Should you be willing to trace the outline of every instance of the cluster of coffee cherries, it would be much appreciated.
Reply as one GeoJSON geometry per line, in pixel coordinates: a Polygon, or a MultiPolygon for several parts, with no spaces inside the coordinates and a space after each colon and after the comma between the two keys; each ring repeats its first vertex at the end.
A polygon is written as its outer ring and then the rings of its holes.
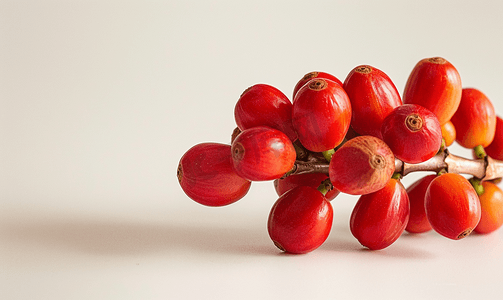
{"type": "Polygon", "coordinates": [[[234,112],[237,127],[232,134],[231,144],[203,143],[194,146],[183,155],[177,169],[178,180],[184,192],[198,203],[209,206],[223,206],[233,203],[246,195],[253,181],[272,181],[279,197],[270,210],[267,226],[270,238],[279,249],[291,253],[307,253],[321,246],[330,234],[333,218],[333,210],[330,202],[340,193],[361,195],[353,209],[350,220],[350,232],[364,246],[373,250],[387,248],[405,232],[418,233],[434,230],[443,236],[455,240],[463,238],[472,232],[487,233],[494,231],[503,224],[503,193],[493,181],[475,177],[469,179],[446,168],[433,168],[434,174],[423,177],[406,189],[401,182],[400,166],[404,164],[424,164],[447,149],[455,141],[464,147],[474,149],[474,160],[503,159],[503,120],[497,117],[489,99],[478,89],[462,87],[460,75],[454,66],[443,57],[421,59],[412,70],[401,96],[391,79],[382,71],[370,65],[356,66],[343,81],[326,72],[312,72],[305,75],[294,87],[292,101],[277,88],[266,84],[256,84],[245,90],[237,101],[234,112]]]}

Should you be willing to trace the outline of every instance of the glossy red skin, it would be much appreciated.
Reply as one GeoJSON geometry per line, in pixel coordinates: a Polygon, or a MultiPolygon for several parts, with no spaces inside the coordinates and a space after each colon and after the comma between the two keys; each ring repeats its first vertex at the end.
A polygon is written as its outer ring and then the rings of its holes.
{"type": "Polygon", "coordinates": [[[452,173],[446,173],[435,178],[430,184],[425,195],[425,209],[428,220],[434,230],[445,237],[456,240],[461,239],[468,235],[477,225],[481,217],[481,207],[477,194],[472,186],[467,179],[458,174],[452,173]]]}
{"type": "Polygon", "coordinates": [[[249,190],[251,182],[237,175],[232,165],[231,156],[231,147],[227,145],[215,143],[204,143],[193,146],[181,158],[178,168],[178,177],[180,185],[188,197],[201,204],[209,206],[222,206],[230,204],[242,198],[249,190]]]}
{"type": "Polygon", "coordinates": [[[313,72],[307,73],[303,78],[298,81],[294,88],[293,95],[292,99],[294,99],[296,94],[300,88],[301,88],[308,82],[312,79],[317,78],[321,78],[330,80],[342,86],[343,84],[338,78],[333,75],[329,74],[330,73],[322,72],[315,71],[313,72]]]}
{"type": "Polygon", "coordinates": [[[342,86],[332,81],[317,78],[310,81],[299,90],[293,102],[293,124],[299,139],[303,146],[307,149],[314,152],[320,152],[335,148],[342,142],[350,125],[351,117],[351,105],[349,99],[342,86]],[[319,90],[313,89],[316,83],[326,84],[326,88],[319,90]]]}
{"type": "Polygon", "coordinates": [[[259,126],[245,130],[237,136],[232,144],[232,158],[234,169],[238,175],[248,180],[255,181],[260,181],[273,180],[281,177],[287,172],[291,170],[296,160],[296,153],[293,144],[285,134],[278,130],[263,126],[259,126]]]}
{"type": "Polygon", "coordinates": [[[441,145],[442,139],[441,127],[435,114],[421,106],[413,104],[405,104],[394,109],[384,120],[381,129],[384,142],[388,145],[393,152],[395,157],[405,162],[414,164],[426,161],[434,156],[438,151],[441,145]],[[423,121],[422,127],[416,131],[412,131],[407,125],[406,118],[411,115],[418,115],[423,121]]]}
{"type": "Polygon", "coordinates": [[[343,86],[351,101],[352,113],[351,127],[360,135],[371,135],[382,139],[380,127],[385,117],[391,113],[393,109],[401,105],[402,103],[399,93],[391,79],[383,72],[377,68],[366,65],[362,65],[355,68],[349,73],[344,82],[343,86]]]}
{"type": "Polygon", "coordinates": [[[481,183],[484,189],[484,193],[479,197],[481,205],[481,217],[480,221],[474,230],[476,233],[485,234],[495,231],[500,228],[503,224],[503,192],[498,186],[491,182],[485,181],[481,183]]]}
{"type": "Polygon", "coordinates": [[[428,109],[436,115],[441,125],[449,121],[456,111],[459,105],[461,98],[462,87],[461,78],[457,70],[451,63],[444,59],[440,58],[427,58],[418,62],[412,71],[409,77],[404,90],[403,99],[403,104],[418,104],[428,109]]]}
{"type": "Polygon", "coordinates": [[[268,232],[270,237],[277,247],[283,251],[296,254],[301,254],[310,252],[322,245],[329,235],[332,226],[333,218],[333,210],[331,205],[320,192],[311,187],[305,186],[299,186],[282,195],[273,206],[268,219],[268,232]]]}
{"type": "Polygon", "coordinates": [[[395,167],[394,155],[389,147],[381,140],[372,136],[359,136],[348,141],[333,154],[329,166],[329,173],[330,179],[335,188],[344,193],[355,195],[361,195],[374,192],[384,187],[394,173],[395,167]],[[376,155],[380,155],[385,163],[379,168],[374,167],[371,163],[372,159],[376,155]]]}
{"type": "Polygon", "coordinates": [[[493,140],[489,146],[485,147],[486,154],[495,159],[499,160],[503,160],[503,120],[499,117],[497,117],[495,133],[493,140]]]}
{"type": "MultiPolygon", "coordinates": [[[[285,178],[281,179],[276,179],[274,182],[274,186],[278,196],[282,195],[286,192],[298,186],[309,186],[317,189],[323,181],[329,178],[327,175],[320,173],[305,173],[307,174],[290,175],[285,178]]],[[[325,198],[330,201],[334,199],[340,192],[334,188],[325,195],[325,198]]]]}
{"type": "Polygon", "coordinates": [[[386,248],[395,242],[403,232],[407,224],[409,217],[409,200],[405,189],[401,183],[395,179],[391,179],[384,188],[372,193],[361,196],[353,210],[350,220],[350,229],[354,237],[364,246],[372,250],[378,250],[386,248]]]}
{"type": "Polygon", "coordinates": [[[410,206],[410,216],[405,230],[410,233],[422,233],[430,231],[432,228],[427,218],[425,208],[425,197],[426,191],[431,181],[435,179],[438,175],[429,175],[420,179],[415,182],[410,186],[406,190],[409,198],[410,206]]]}
{"type": "Polygon", "coordinates": [[[236,123],[242,131],[253,127],[262,126],[267,126],[282,131],[289,137],[292,142],[298,138],[292,124],[292,104],[285,94],[276,88],[266,84],[256,84],[243,92],[236,104],[234,114],[236,123]]]}
{"type": "Polygon", "coordinates": [[[445,141],[445,146],[448,147],[452,145],[456,139],[456,130],[454,126],[451,121],[449,121],[447,122],[441,126],[442,136],[445,141]]]}
{"type": "Polygon", "coordinates": [[[466,148],[473,148],[479,145],[486,147],[491,143],[494,137],[496,128],[496,116],[494,108],[490,100],[479,90],[471,88],[465,88],[463,90],[461,102],[458,109],[451,120],[456,129],[456,141],[462,146],[466,148]]]}

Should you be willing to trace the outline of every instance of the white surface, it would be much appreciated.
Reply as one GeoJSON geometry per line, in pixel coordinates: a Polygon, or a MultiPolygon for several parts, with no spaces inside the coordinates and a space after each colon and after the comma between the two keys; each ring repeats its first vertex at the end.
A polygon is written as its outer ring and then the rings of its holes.
{"type": "MultiPolygon", "coordinates": [[[[206,208],[188,199],[179,188],[174,171],[182,154],[193,145],[205,141],[228,142],[234,126],[233,107],[242,90],[256,83],[269,83],[290,95],[296,81],[313,69],[332,73],[342,79],[357,65],[370,64],[386,72],[402,92],[407,76],[417,61],[425,57],[442,56],[457,66],[465,86],[477,87],[489,96],[499,113],[503,113],[503,83],[502,3],[498,1],[322,1],[312,2],[226,1],[3,1],[0,5],[0,299],[359,299],[371,297],[375,299],[498,299],[503,293],[503,235],[501,231],[487,236],[473,235],[461,241],[450,241],[432,232],[420,236],[405,235],[387,249],[373,252],[364,250],[349,232],[348,219],[357,197],[341,196],[334,200],[335,220],[330,238],[321,248],[309,254],[297,256],[280,254],[269,239],[266,228],[267,215],[276,197],[271,183],[254,183],[246,198],[224,208],[206,208]]],[[[453,153],[471,155],[468,151],[453,147],[453,153]]],[[[407,186],[414,177],[404,179],[407,186]]]]}

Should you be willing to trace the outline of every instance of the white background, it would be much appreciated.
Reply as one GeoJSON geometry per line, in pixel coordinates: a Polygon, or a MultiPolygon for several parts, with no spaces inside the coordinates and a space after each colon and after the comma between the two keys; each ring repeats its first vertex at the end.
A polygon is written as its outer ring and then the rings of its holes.
{"type": "MultiPolygon", "coordinates": [[[[343,80],[355,65],[370,64],[388,74],[401,92],[412,67],[423,57],[442,56],[455,65],[465,86],[478,87],[492,100],[498,113],[503,113],[502,1],[144,1],[0,1],[0,299],[266,299],[497,299],[503,296],[503,234],[501,230],[488,236],[472,235],[461,241],[450,241],[432,232],[421,235],[404,234],[395,244],[381,251],[365,251],[350,234],[348,220],[357,197],[341,195],[332,202],[335,214],[332,232],[324,246],[306,255],[283,255],[271,243],[265,227],[269,210],[277,197],[271,182],[253,183],[249,195],[233,205],[219,208],[204,207],[184,196],[174,172],[183,153],[195,144],[208,141],[228,143],[234,126],[233,107],[242,91],[255,83],[270,83],[290,97],[295,84],[305,73],[317,70],[331,73],[343,80]]],[[[469,151],[452,146],[452,152],[470,157],[469,151]]],[[[403,179],[408,186],[414,176],[403,179]]]]}

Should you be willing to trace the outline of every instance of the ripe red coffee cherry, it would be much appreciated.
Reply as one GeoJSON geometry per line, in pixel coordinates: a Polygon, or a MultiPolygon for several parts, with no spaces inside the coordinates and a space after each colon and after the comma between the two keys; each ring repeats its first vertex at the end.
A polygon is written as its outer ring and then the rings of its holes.
{"type": "Polygon", "coordinates": [[[348,141],[337,150],[332,156],[329,167],[329,173],[330,179],[335,188],[344,193],[356,195],[368,194],[377,191],[385,186],[393,174],[395,169],[395,165],[394,156],[390,148],[381,140],[372,136],[359,136],[348,141]]]}
{"type": "Polygon", "coordinates": [[[266,84],[256,84],[244,91],[237,102],[235,107],[234,114],[236,123],[241,130],[259,126],[267,126],[281,131],[287,135],[292,142],[298,138],[292,124],[292,104],[288,98],[281,91],[274,87],[266,84]]]}
{"type": "Polygon", "coordinates": [[[319,78],[310,81],[298,91],[293,102],[293,124],[299,139],[303,146],[307,149],[314,152],[323,152],[337,147],[343,140],[350,125],[351,117],[351,105],[346,93],[340,85],[332,81],[319,78]]]}
{"type": "Polygon", "coordinates": [[[493,139],[493,140],[489,146],[485,147],[486,154],[495,159],[499,160],[503,160],[503,120],[499,117],[497,117],[496,124],[495,135],[493,139]]]}
{"type": "Polygon", "coordinates": [[[451,121],[449,121],[447,122],[441,126],[442,136],[442,137],[445,141],[445,146],[448,147],[452,145],[456,139],[456,130],[454,126],[451,121]]]}
{"type": "Polygon", "coordinates": [[[319,78],[327,79],[332,81],[340,85],[341,86],[343,85],[341,81],[339,79],[332,75],[328,73],[314,71],[316,72],[311,72],[306,74],[302,79],[298,81],[294,88],[293,95],[292,99],[294,99],[296,94],[301,87],[302,87],[308,82],[312,79],[319,78]]]}
{"type": "Polygon", "coordinates": [[[179,183],[186,195],[198,203],[209,206],[221,206],[230,204],[242,198],[249,190],[251,182],[237,175],[232,165],[231,156],[231,146],[215,143],[203,143],[194,146],[187,151],[182,157],[179,163],[177,171],[177,175],[179,183]]]}
{"type": "Polygon", "coordinates": [[[401,183],[395,179],[391,179],[384,188],[372,193],[361,196],[353,210],[350,220],[350,228],[353,235],[364,246],[372,250],[379,250],[388,247],[398,239],[405,229],[409,216],[409,200],[405,189],[401,183]]]}
{"type": "Polygon", "coordinates": [[[479,197],[481,205],[481,217],[480,221],[476,227],[475,227],[474,231],[478,233],[484,234],[492,232],[500,228],[503,224],[503,192],[498,186],[491,182],[487,181],[484,181],[481,183],[484,189],[484,193],[481,195],[479,197]]]}
{"type": "Polygon", "coordinates": [[[281,250],[291,253],[300,254],[309,252],[317,248],[323,244],[327,238],[330,232],[333,220],[333,210],[331,205],[320,192],[311,187],[305,186],[299,186],[282,195],[273,206],[268,219],[268,232],[270,237],[276,246],[281,250]]]}
{"type": "Polygon", "coordinates": [[[438,57],[424,59],[418,62],[412,71],[409,77],[404,90],[403,99],[403,104],[418,104],[428,109],[436,115],[441,125],[449,121],[456,111],[460,103],[462,87],[460,75],[453,65],[443,58],[438,57]]]}
{"type": "Polygon", "coordinates": [[[263,126],[259,126],[245,130],[237,136],[232,144],[232,159],[235,170],[237,174],[246,179],[253,181],[260,181],[273,180],[281,177],[293,168],[296,158],[296,153],[293,144],[285,134],[278,130],[263,126]]]}
{"type": "Polygon", "coordinates": [[[409,198],[410,206],[410,217],[405,230],[411,233],[422,233],[430,231],[432,228],[427,218],[425,208],[425,197],[426,191],[431,181],[435,179],[438,175],[429,175],[420,179],[415,182],[410,186],[406,190],[409,198]]]}
{"type": "Polygon", "coordinates": [[[425,199],[425,209],[428,220],[434,230],[445,237],[456,240],[464,238],[472,232],[479,222],[481,215],[481,207],[477,194],[472,186],[467,179],[458,174],[452,173],[446,173],[435,178],[430,184],[426,192],[425,199]]]}
{"type": "Polygon", "coordinates": [[[402,103],[399,93],[390,78],[382,71],[374,67],[366,65],[362,65],[353,69],[346,78],[343,86],[350,99],[352,110],[352,118],[351,125],[353,129],[361,135],[371,135],[382,139],[380,127],[385,117],[391,113],[393,109],[401,105],[402,103]]]}
{"type": "MultiPolygon", "coordinates": [[[[318,189],[322,182],[329,178],[327,175],[320,173],[308,173],[304,174],[291,175],[284,178],[274,180],[274,186],[278,196],[282,195],[286,192],[298,186],[309,186],[318,189]]],[[[330,201],[334,199],[340,192],[334,188],[326,193],[325,198],[330,201]]]]}
{"type": "Polygon", "coordinates": [[[490,100],[479,90],[471,88],[465,88],[462,92],[461,102],[451,121],[454,125],[456,129],[456,141],[462,146],[466,148],[473,148],[480,145],[486,147],[491,143],[494,137],[496,128],[496,116],[494,108],[490,100]]]}
{"type": "Polygon", "coordinates": [[[418,163],[426,161],[435,155],[438,151],[441,145],[442,139],[441,127],[435,114],[421,106],[413,104],[405,104],[394,109],[384,120],[381,128],[383,139],[393,152],[396,157],[401,160],[408,163],[418,163]]]}

